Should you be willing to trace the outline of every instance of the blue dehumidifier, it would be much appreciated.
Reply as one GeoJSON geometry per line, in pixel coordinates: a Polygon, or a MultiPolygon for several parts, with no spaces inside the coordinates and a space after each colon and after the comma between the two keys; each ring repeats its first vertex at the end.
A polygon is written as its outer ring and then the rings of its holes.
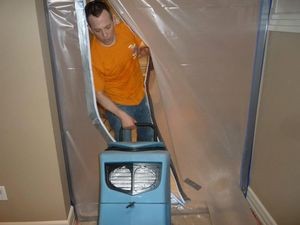
{"type": "Polygon", "coordinates": [[[162,142],[139,142],[135,143],[125,142],[116,142],[110,144],[108,149],[100,154],[100,176],[101,188],[99,214],[99,218],[98,225],[171,225],[170,182],[170,157],[162,142]]]}

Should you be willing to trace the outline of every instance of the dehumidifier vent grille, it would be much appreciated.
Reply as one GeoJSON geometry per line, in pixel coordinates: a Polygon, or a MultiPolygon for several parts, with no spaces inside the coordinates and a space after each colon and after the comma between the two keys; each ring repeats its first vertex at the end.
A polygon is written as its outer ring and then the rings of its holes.
{"type": "Polygon", "coordinates": [[[153,190],[159,185],[161,177],[161,167],[162,169],[161,163],[105,163],[106,177],[106,182],[109,188],[132,195],[135,195],[153,190]]]}

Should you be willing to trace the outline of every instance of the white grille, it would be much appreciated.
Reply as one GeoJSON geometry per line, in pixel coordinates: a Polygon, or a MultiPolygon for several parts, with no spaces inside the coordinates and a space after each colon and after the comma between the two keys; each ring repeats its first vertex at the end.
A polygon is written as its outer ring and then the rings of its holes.
{"type": "MultiPolygon", "coordinates": [[[[126,193],[134,195],[148,191],[155,188],[159,184],[160,178],[160,173],[161,165],[155,163],[149,164],[151,163],[133,163],[129,164],[122,166],[122,165],[110,171],[108,179],[110,183],[113,187],[125,192],[126,193]]],[[[109,168],[110,166],[106,167],[109,168]]]]}

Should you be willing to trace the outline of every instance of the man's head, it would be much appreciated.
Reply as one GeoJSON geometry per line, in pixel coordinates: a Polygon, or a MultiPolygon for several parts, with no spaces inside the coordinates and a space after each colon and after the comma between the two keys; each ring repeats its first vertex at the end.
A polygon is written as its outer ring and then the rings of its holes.
{"type": "Polygon", "coordinates": [[[110,45],[114,43],[115,39],[115,35],[114,22],[113,17],[110,11],[108,6],[104,2],[98,1],[90,1],[85,7],[86,18],[89,26],[90,31],[94,34],[97,39],[105,45],[110,45]]]}

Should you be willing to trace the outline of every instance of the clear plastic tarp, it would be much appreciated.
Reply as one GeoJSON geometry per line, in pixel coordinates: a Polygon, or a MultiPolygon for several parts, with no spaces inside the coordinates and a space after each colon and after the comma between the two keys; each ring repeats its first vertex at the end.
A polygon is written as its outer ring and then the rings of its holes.
{"type": "MultiPolygon", "coordinates": [[[[156,122],[163,140],[170,152],[180,187],[190,200],[173,209],[174,224],[201,224],[200,219],[209,224],[231,225],[236,224],[256,224],[248,205],[239,187],[240,171],[245,136],[257,34],[260,4],[257,0],[111,0],[109,2],[116,12],[143,40],[149,46],[154,69],[149,72],[148,87],[156,122]],[[177,217],[183,214],[187,217],[177,217]]],[[[99,175],[98,154],[105,149],[112,138],[103,127],[103,123],[98,114],[94,96],[90,64],[88,32],[83,10],[85,4],[83,0],[46,0],[46,8],[49,25],[49,36],[59,105],[70,177],[70,186],[72,190],[72,201],[79,219],[83,221],[98,218],[99,175]]]]}

